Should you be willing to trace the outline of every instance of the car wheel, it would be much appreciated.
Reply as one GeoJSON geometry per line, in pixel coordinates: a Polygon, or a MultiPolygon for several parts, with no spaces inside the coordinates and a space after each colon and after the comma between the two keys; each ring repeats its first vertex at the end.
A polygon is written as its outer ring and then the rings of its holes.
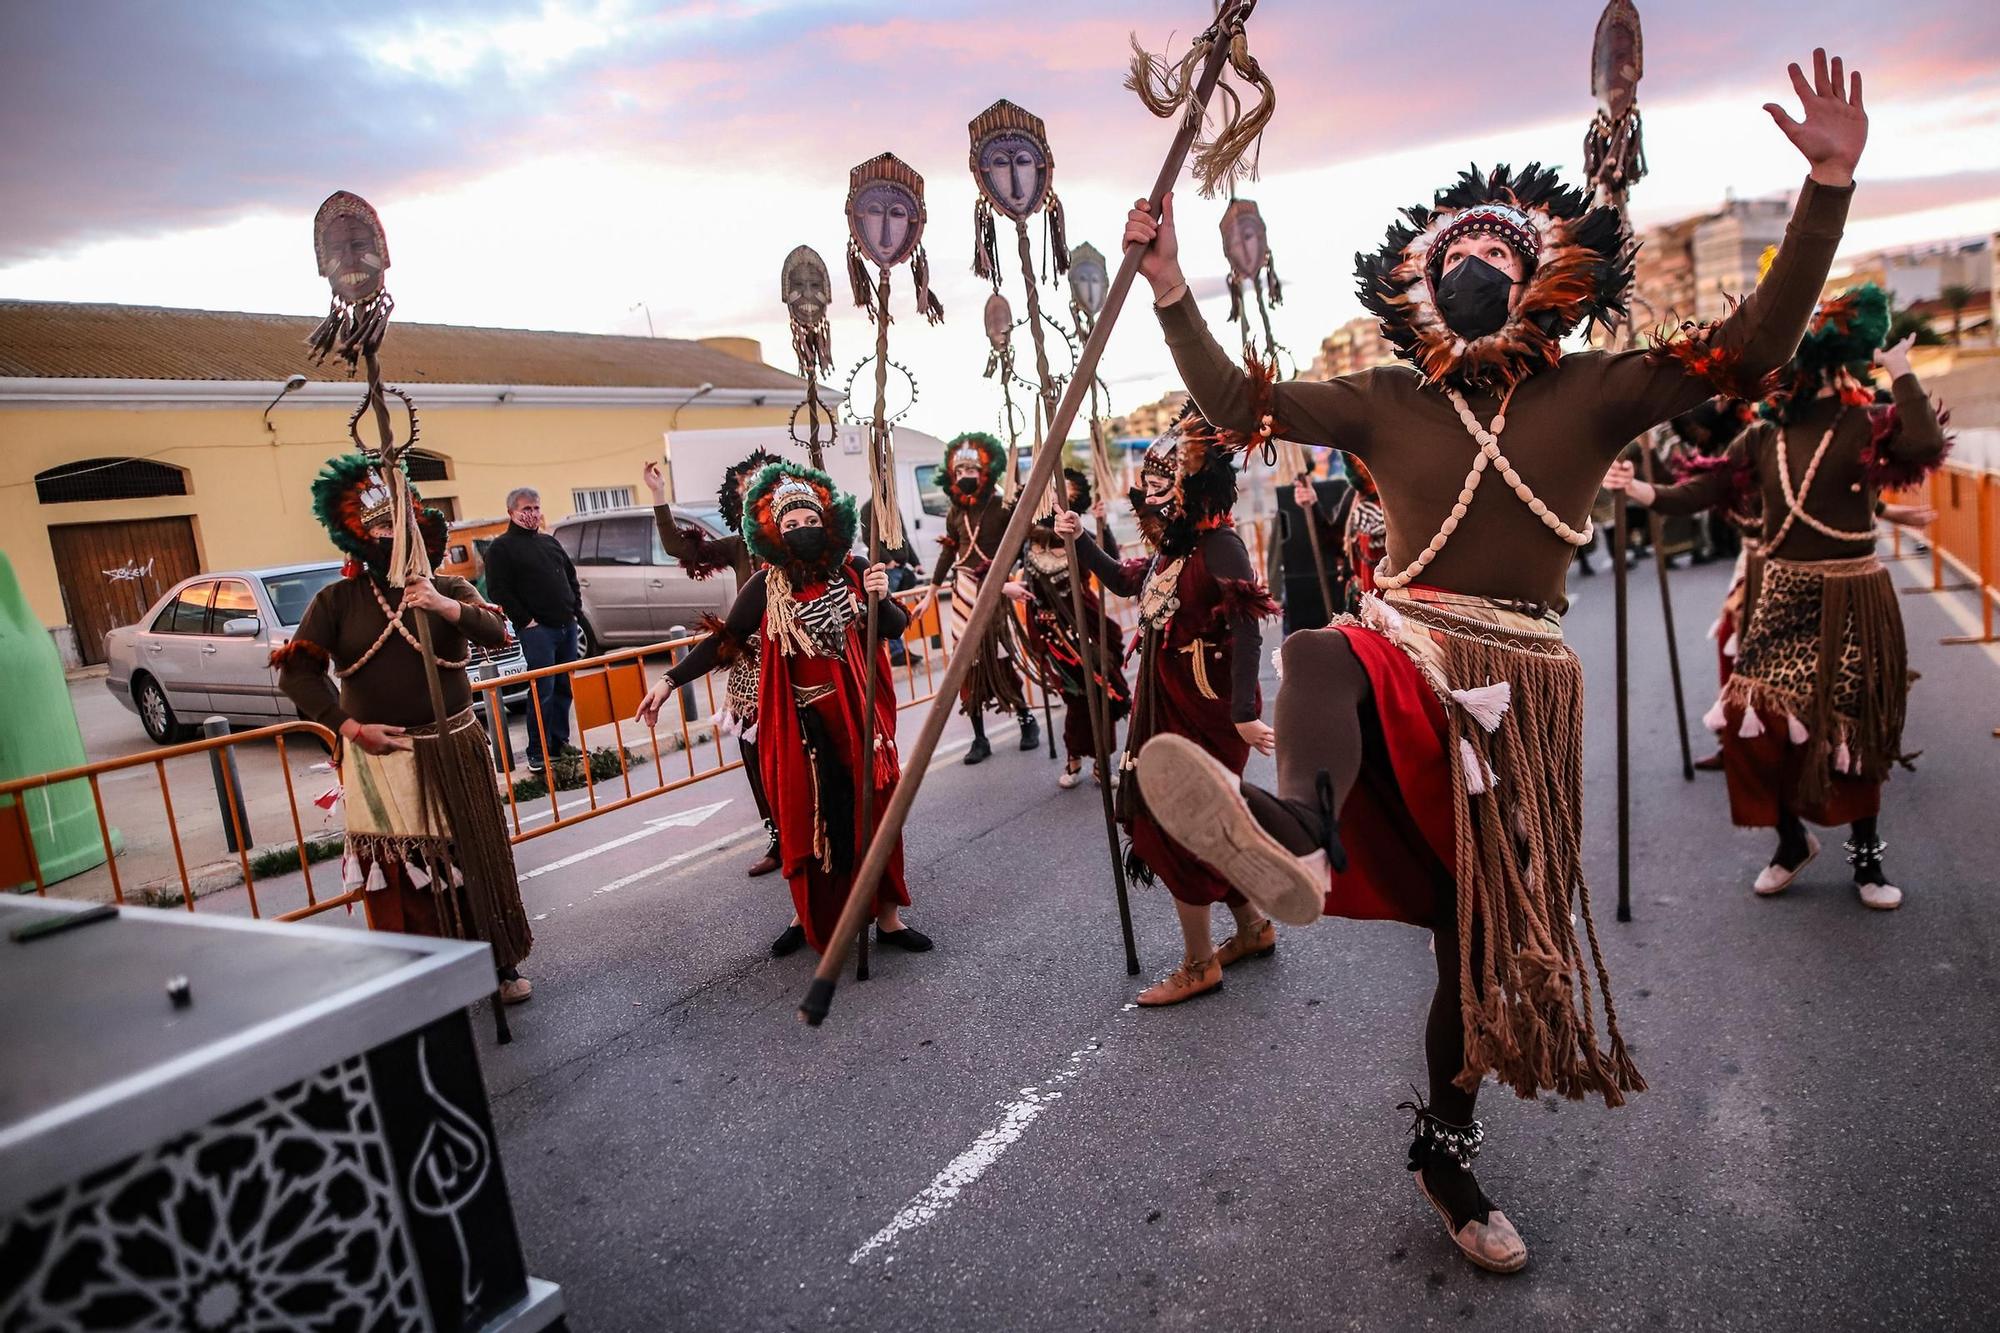
{"type": "Polygon", "coordinates": [[[142,676],[135,687],[135,699],[142,724],[149,737],[157,744],[166,745],[177,743],[188,734],[189,729],[179,721],[158,682],[150,676],[142,676]]]}
{"type": "Polygon", "coordinates": [[[580,648],[580,655],[585,658],[592,658],[600,655],[607,650],[598,638],[589,622],[579,616],[580,648]]]}

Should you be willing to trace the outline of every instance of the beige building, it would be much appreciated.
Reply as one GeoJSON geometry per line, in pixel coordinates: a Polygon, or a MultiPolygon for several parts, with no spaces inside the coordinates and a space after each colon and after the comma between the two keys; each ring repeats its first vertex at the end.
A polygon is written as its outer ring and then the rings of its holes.
{"type": "Polygon", "coordinates": [[[1151,440],[1164,433],[1178,417],[1189,396],[1185,390],[1173,390],[1154,402],[1140,406],[1125,414],[1111,419],[1109,426],[1111,437],[1122,440],[1151,440]]]}
{"type": "Polygon", "coordinates": [[[1395,349],[1381,334],[1379,320],[1371,314],[1348,321],[1323,340],[1305,378],[1323,380],[1393,362],[1398,358],[1395,349]]]}
{"type": "MultiPolygon", "coordinates": [[[[162,591],[193,572],[328,558],[334,551],[310,509],[310,481],[329,456],[354,448],[347,423],[364,393],[339,362],[311,367],[304,346],[314,318],[108,305],[0,300],[0,533],[30,603],[72,659],[100,661],[103,631],[136,619],[162,591]]],[[[541,490],[549,519],[643,499],[642,465],[661,456],[664,431],[783,424],[804,390],[801,379],[763,363],[756,341],[734,337],[696,341],[397,323],[382,350],[384,376],[413,395],[421,429],[411,468],[423,495],[455,518],[501,514],[508,489],[529,484],[541,490]]]]}
{"type": "Polygon", "coordinates": [[[1694,230],[1692,244],[1694,259],[1695,293],[1693,318],[1702,321],[1718,320],[1726,316],[1733,302],[1752,292],[1759,278],[1760,260],[1766,248],[1779,244],[1792,212],[1791,196],[1729,201],[1721,211],[1701,220],[1694,230]]]}

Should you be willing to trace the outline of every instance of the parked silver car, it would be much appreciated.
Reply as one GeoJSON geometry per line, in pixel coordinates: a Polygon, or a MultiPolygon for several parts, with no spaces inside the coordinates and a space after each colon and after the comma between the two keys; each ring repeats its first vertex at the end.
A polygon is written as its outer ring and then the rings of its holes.
{"type": "MultiPolygon", "coordinates": [[[[108,689],[139,716],[148,735],[162,745],[186,739],[196,732],[199,720],[220,714],[236,725],[259,726],[299,716],[267,662],[272,650],[289,642],[315,593],[342,576],[337,562],[314,562],[265,568],[204,573],[175,584],[136,624],[116,628],[107,633],[108,689]]],[[[477,681],[526,670],[525,658],[517,641],[491,652],[474,646],[468,672],[477,681]]],[[[526,705],[526,685],[502,694],[510,711],[526,705]]]]}
{"type": "MultiPolygon", "coordinates": [[[[704,580],[691,577],[662,547],[651,508],[629,507],[574,515],[557,523],[550,531],[575,564],[583,604],[581,622],[584,656],[592,656],[619,647],[656,643],[671,638],[676,627],[694,633],[704,612],[725,616],[737,590],[734,570],[720,570],[704,580]]],[[[675,507],[676,518],[719,538],[725,530],[715,509],[675,507]]]]}

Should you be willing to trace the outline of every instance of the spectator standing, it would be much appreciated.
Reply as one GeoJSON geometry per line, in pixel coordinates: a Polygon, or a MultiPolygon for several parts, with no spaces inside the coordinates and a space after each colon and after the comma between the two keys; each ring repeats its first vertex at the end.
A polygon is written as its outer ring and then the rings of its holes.
{"type": "MultiPolygon", "coordinates": [[[[532,487],[516,487],[507,497],[509,528],[494,540],[486,555],[487,594],[501,606],[515,626],[530,670],[578,660],[580,589],[572,561],[560,543],[544,531],[540,494],[532,487]]],[[[543,772],[547,754],[560,755],[569,749],[572,684],[569,673],[559,673],[536,680],[542,727],[529,727],[528,765],[531,772],[543,772]]]]}

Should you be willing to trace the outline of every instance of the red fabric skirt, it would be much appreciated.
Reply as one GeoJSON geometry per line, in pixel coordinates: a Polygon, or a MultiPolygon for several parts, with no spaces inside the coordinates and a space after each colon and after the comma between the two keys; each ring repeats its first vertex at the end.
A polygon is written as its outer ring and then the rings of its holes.
{"type": "MultiPolygon", "coordinates": [[[[1740,827],[1777,828],[1781,795],[1797,793],[1810,749],[1806,745],[1789,743],[1786,714],[1759,709],[1764,734],[1749,739],[1738,736],[1744,709],[1733,704],[1726,707],[1721,742],[1733,824],[1740,827]]],[[[1811,808],[1792,810],[1799,819],[1823,827],[1839,827],[1880,813],[1881,783],[1860,777],[1833,773],[1828,798],[1811,808]]]]}
{"type": "Polygon", "coordinates": [[[1341,632],[1369,677],[1384,744],[1379,754],[1371,747],[1360,774],[1340,811],[1340,836],[1349,861],[1346,872],[1332,871],[1324,910],[1327,915],[1366,920],[1394,920],[1428,928],[1433,912],[1431,881],[1437,868],[1452,869],[1456,844],[1445,713],[1432,688],[1409,656],[1382,634],[1359,626],[1342,626],[1322,632],[1341,632]]]}
{"type": "MultiPolygon", "coordinates": [[[[1164,651],[1157,654],[1152,674],[1140,688],[1156,693],[1158,701],[1140,703],[1153,724],[1149,733],[1130,742],[1135,754],[1152,735],[1173,734],[1192,740],[1240,776],[1251,749],[1230,721],[1230,700],[1208,697],[1200,691],[1183,653],[1164,651]]],[[[1145,808],[1142,789],[1137,809],[1127,826],[1133,850],[1177,900],[1198,906],[1223,902],[1240,905],[1244,898],[1223,877],[1169,838],[1145,808]]]]}

